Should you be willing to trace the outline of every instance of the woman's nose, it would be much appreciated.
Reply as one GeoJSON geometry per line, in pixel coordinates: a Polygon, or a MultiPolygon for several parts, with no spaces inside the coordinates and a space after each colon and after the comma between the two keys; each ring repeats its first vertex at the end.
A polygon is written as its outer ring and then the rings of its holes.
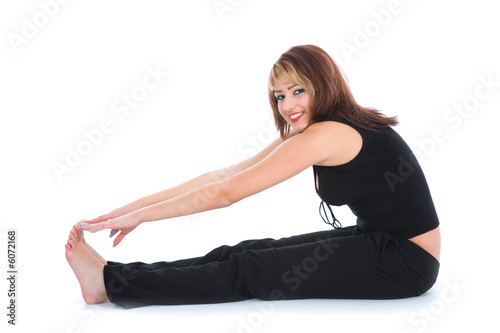
{"type": "Polygon", "coordinates": [[[284,102],[283,107],[284,111],[288,111],[286,112],[293,110],[295,108],[296,104],[293,100],[289,99],[285,99],[284,102]]]}

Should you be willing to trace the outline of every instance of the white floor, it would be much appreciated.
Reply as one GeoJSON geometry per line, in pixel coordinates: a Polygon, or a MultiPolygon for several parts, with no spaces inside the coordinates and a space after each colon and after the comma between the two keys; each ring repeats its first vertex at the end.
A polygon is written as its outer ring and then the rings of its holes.
{"type": "MultiPolygon", "coordinates": [[[[7,278],[0,282],[1,332],[51,332],[176,331],[185,332],[305,332],[317,331],[418,333],[452,331],[498,331],[498,240],[500,221],[498,213],[498,132],[500,97],[500,55],[496,33],[500,27],[490,1],[461,2],[453,1],[307,1],[162,1],[68,2],[43,0],[9,2],[0,4],[0,30],[4,38],[0,45],[0,113],[0,139],[2,158],[0,165],[0,266],[7,276],[6,232],[17,229],[17,327],[7,324],[7,278]],[[361,104],[378,107],[387,115],[399,115],[401,122],[397,129],[417,154],[427,177],[440,218],[443,237],[442,265],[438,282],[430,292],[418,298],[389,301],[347,300],[318,300],[263,302],[255,300],[228,304],[189,306],[153,306],[125,310],[109,303],[90,307],[82,301],[78,284],[64,258],[64,247],[70,227],[82,218],[92,218],[142,196],[175,185],[201,173],[249,157],[275,137],[266,94],[266,77],[273,62],[291,45],[314,43],[328,51],[346,72],[354,94],[361,104]]],[[[86,238],[107,259],[126,262],[172,260],[200,255],[221,244],[234,244],[244,239],[285,236],[328,229],[317,214],[319,199],[315,193],[312,171],[307,170],[292,179],[225,209],[183,218],[141,225],[115,249],[104,232],[86,238]]],[[[334,209],[344,226],[355,223],[349,208],[334,209]]]]}

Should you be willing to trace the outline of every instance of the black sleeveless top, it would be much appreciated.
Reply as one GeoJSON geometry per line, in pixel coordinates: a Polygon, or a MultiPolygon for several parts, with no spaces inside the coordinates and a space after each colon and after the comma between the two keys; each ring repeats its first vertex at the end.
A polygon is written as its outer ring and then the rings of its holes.
{"type": "Polygon", "coordinates": [[[379,231],[384,231],[398,238],[411,238],[431,230],[439,226],[439,221],[424,174],[414,154],[398,133],[389,127],[374,131],[366,130],[355,125],[340,117],[323,119],[319,121],[336,121],[350,126],[360,133],[363,142],[361,150],[354,159],[345,164],[337,166],[313,166],[317,193],[324,202],[331,205],[339,206],[347,204],[357,217],[357,226],[362,232],[379,231]]]}

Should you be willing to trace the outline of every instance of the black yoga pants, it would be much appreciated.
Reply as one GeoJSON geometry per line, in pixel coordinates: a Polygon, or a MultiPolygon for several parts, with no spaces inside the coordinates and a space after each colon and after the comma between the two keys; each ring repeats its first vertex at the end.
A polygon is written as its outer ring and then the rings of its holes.
{"type": "Polygon", "coordinates": [[[396,299],[421,295],[431,288],[435,282],[439,271],[439,262],[430,254],[412,242],[394,237],[385,232],[374,232],[362,233],[355,226],[339,229],[312,233],[275,240],[269,239],[244,241],[234,246],[222,246],[201,257],[170,262],[160,262],[149,264],[138,262],[126,264],[110,262],[104,267],[104,282],[109,301],[119,304],[162,304],[166,305],[214,303],[229,302],[257,298],[264,300],[277,300],[315,298],[350,299],[396,299]]]}

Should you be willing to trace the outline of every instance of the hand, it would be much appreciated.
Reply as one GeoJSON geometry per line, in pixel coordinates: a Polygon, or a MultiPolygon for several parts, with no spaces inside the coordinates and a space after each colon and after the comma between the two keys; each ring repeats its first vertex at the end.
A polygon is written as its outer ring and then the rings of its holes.
{"type": "Polygon", "coordinates": [[[110,237],[113,237],[116,233],[120,232],[113,242],[113,247],[117,246],[123,239],[126,235],[132,231],[141,223],[136,214],[132,213],[124,215],[104,221],[100,220],[102,218],[107,215],[88,221],[79,223],[82,229],[94,233],[106,229],[111,229],[110,237]],[[96,221],[103,221],[101,222],[94,222],[96,221]]]}
{"type": "Polygon", "coordinates": [[[91,220],[85,221],[86,222],[90,224],[94,223],[107,221],[111,219],[113,219],[126,214],[127,213],[123,208],[119,208],[114,210],[109,213],[103,215],[91,220]]]}

